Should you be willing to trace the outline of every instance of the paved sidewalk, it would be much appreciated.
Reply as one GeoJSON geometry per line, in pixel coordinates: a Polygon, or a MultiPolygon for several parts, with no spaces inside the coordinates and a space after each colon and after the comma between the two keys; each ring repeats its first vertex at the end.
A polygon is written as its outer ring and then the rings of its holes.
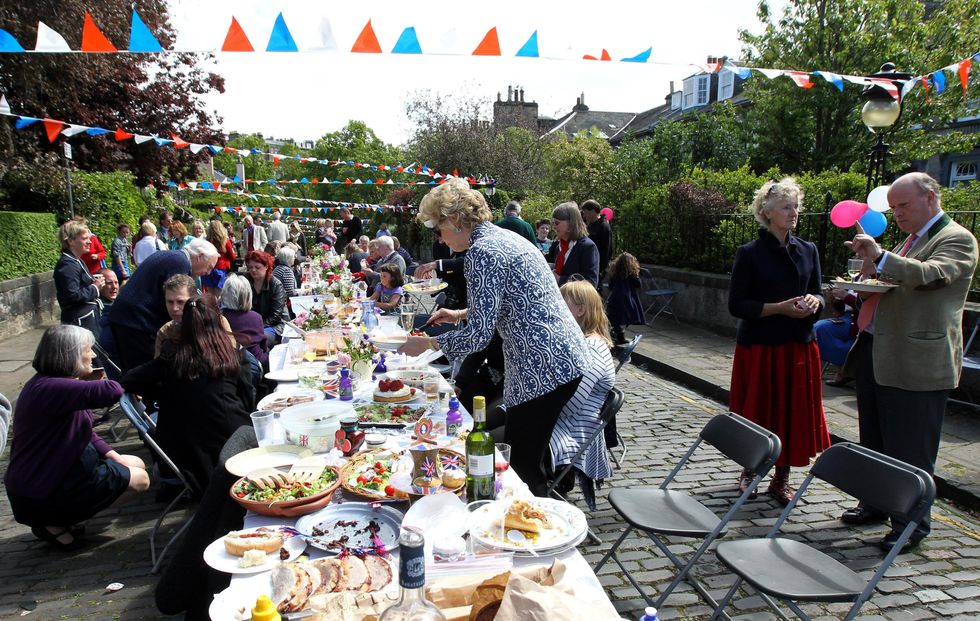
{"type": "MultiPolygon", "coordinates": [[[[704,329],[689,326],[662,315],[652,326],[634,326],[628,333],[629,338],[638,333],[644,335],[636,350],[634,361],[647,364],[650,369],[725,404],[729,401],[730,378],[735,344],[734,338],[721,336],[704,329]]],[[[939,494],[976,509],[980,507],[980,415],[964,407],[951,404],[945,418],[936,473],[939,494]]],[[[837,438],[857,442],[858,436],[856,395],[852,384],[842,388],[823,385],[824,406],[829,430],[837,438]]]]}

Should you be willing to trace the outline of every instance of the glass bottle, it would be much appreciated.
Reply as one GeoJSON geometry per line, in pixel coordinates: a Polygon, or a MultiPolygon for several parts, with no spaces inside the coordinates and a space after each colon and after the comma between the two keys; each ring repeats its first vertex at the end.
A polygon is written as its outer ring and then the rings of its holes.
{"type": "Polygon", "coordinates": [[[399,582],[401,590],[399,600],[381,613],[377,621],[446,621],[445,617],[434,604],[426,600],[424,592],[425,574],[424,537],[420,532],[410,528],[401,528],[399,543],[399,582]]]}
{"type": "Polygon", "coordinates": [[[466,491],[468,501],[491,500],[495,499],[495,486],[494,467],[495,445],[492,435],[486,428],[486,405],[484,396],[475,396],[473,402],[474,429],[468,434],[466,441],[466,464],[467,468],[466,491]]]}

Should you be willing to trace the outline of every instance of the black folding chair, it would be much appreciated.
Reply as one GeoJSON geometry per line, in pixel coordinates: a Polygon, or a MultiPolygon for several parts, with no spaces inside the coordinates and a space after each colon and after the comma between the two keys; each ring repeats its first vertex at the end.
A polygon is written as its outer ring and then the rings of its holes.
{"type": "Polygon", "coordinates": [[[853,443],[841,443],[831,447],[820,455],[796,493],[765,538],[723,542],[716,548],[719,559],[738,577],[716,609],[712,619],[724,615],[725,608],[743,582],[750,584],[780,617],[786,618],[772,598],[781,599],[800,619],[811,619],[796,602],[853,602],[844,620],[854,619],[920,522],[926,518],[936,492],[932,477],[923,470],[853,443]],[[886,513],[906,519],[908,523],[871,578],[867,579],[826,554],[802,542],[777,536],[780,529],[815,477],[886,513]]]}
{"type": "MultiPolygon", "coordinates": [[[[610,456],[618,468],[622,468],[622,463],[625,459],[628,449],[625,440],[618,431],[614,416],[608,423],[604,430],[607,446],[610,456]],[[620,447],[621,451],[620,455],[616,455],[615,447],[620,447]]],[[[642,335],[636,335],[617,357],[617,365],[615,370],[616,374],[630,361],[632,354],[642,337],[642,335]]]]}
{"type": "Polygon", "coordinates": [[[180,528],[157,555],[156,537],[164,519],[183,497],[192,498],[195,490],[190,484],[185,476],[154,439],[150,433],[156,428],[155,421],[147,415],[143,404],[134,396],[129,393],[124,393],[120,400],[120,406],[124,414],[139,435],[140,439],[153,453],[156,459],[168,466],[184,488],[171,500],[157,520],[150,534],[150,544],[152,568],[151,573],[157,573],[164,558],[171,545],[181,536],[190,523],[190,516],[186,517],[184,522],[180,528]]]}
{"type": "Polygon", "coordinates": [[[618,564],[630,582],[651,606],[660,608],[677,585],[684,580],[697,590],[705,600],[714,607],[716,603],[706,588],[691,573],[693,566],[715,540],[726,534],[726,525],[755,490],[762,478],[773,466],[780,453],[781,444],[777,435],[733,413],[715,415],[704,427],[696,440],[658,488],[635,488],[615,489],[609,495],[609,502],[629,525],[594,569],[597,573],[610,557],[618,564]],[[709,444],[743,468],[756,474],[748,488],[732,502],[727,512],[720,518],[711,510],[688,493],[668,489],[670,483],[691,458],[703,442],[709,444]],[[637,582],[616,555],[616,551],[634,529],[645,532],[666,557],[680,570],[655,603],[637,582]],[[686,563],[672,552],[663,540],[665,536],[701,539],[702,543],[690,556],[686,563]]]}
{"type": "Polygon", "coordinates": [[[621,368],[630,361],[633,352],[641,339],[643,335],[638,334],[629,342],[617,356],[617,365],[615,371],[617,375],[621,368]]]}
{"type": "MultiPolygon", "coordinates": [[[[609,421],[613,419],[624,403],[624,393],[619,389],[613,386],[608,393],[603,406],[599,414],[599,424],[593,432],[587,442],[583,443],[572,458],[570,463],[563,466],[548,488],[547,494],[565,502],[570,502],[555,489],[559,484],[570,472],[579,458],[596,440],[603,431],[609,421]]],[[[588,538],[597,544],[601,544],[602,540],[596,535],[592,529],[588,528],[587,534],[588,538]]]]}

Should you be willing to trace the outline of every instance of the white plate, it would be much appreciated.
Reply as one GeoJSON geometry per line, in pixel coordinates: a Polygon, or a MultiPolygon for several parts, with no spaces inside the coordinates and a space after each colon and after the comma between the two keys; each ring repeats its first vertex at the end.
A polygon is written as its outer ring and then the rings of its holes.
{"type": "Polygon", "coordinates": [[[403,286],[403,291],[407,293],[418,295],[436,295],[448,287],[448,283],[444,282],[434,287],[421,287],[416,283],[410,283],[403,286]]]}
{"type": "Polygon", "coordinates": [[[265,378],[272,381],[281,382],[297,382],[299,369],[293,368],[288,369],[282,369],[266,372],[265,378]]]}
{"type": "Polygon", "coordinates": [[[859,292],[874,293],[880,293],[887,292],[898,287],[898,285],[887,283],[876,283],[854,282],[835,280],[830,283],[835,287],[849,289],[859,292]]]}
{"type": "Polygon", "coordinates": [[[334,504],[311,514],[300,517],[296,524],[296,529],[304,533],[312,533],[314,527],[322,529],[327,533],[320,538],[310,538],[309,545],[331,553],[340,552],[340,547],[329,545],[343,535],[350,536],[352,547],[373,547],[370,536],[362,532],[364,527],[370,522],[376,522],[380,527],[379,537],[389,552],[398,548],[400,525],[404,517],[404,513],[386,505],[373,505],[368,502],[348,502],[341,504],[334,504]],[[339,526],[337,522],[350,521],[356,522],[355,526],[339,526]]]}
{"type": "Polygon", "coordinates": [[[473,515],[471,534],[474,540],[486,546],[517,552],[526,552],[532,550],[539,554],[565,548],[581,536],[587,529],[587,519],[583,512],[573,505],[553,499],[536,497],[527,499],[532,506],[547,513],[555,528],[545,530],[534,543],[526,542],[514,542],[509,539],[498,537],[493,531],[499,530],[499,523],[511,501],[502,501],[480,507],[473,515]],[[498,524],[498,528],[493,528],[494,523],[498,524]]]}
{"type": "Polygon", "coordinates": [[[313,450],[307,447],[282,444],[284,445],[273,445],[246,450],[226,460],[225,467],[228,472],[239,477],[245,476],[249,473],[260,468],[290,465],[302,459],[313,455],[313,450]]]}
{"type": "Polygon", "coordinates": [[[288,386],[275,392],[271,393],[258,402],[255,410],[267,410],[267,406],[279,399],[287,398],[298,394],[312,396],[313,402],[323,400],[324,396],[322,391],[304,388],[297,386],[288,386]]]}
{"type": "MultiPolygon", "coordinates": [[[[267,555],[267,561],[264,565],[243,568],[238,565],[239,558],[227,552],[224,546],[222,537],[211,543],[204,551],[203,558],[208,565],[216,570],[231,574],[252,574],[270,570],[280,561],[279,550],[267,555]]],[[[301,537],[293,536],[284,540],[283,546],[289,553],[289,561],[296,559],[304,552],[307,546],[305,540],[301,537]]],[[[279,528],[278,525],[266,528],[279,528]]],[[[243,529],[249,532],[256,529],[243,529]]]]}

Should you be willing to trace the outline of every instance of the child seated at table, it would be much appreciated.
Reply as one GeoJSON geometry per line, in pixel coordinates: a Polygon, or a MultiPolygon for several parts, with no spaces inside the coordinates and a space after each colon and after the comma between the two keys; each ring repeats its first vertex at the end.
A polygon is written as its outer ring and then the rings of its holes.
{"type": "Polygon", "coordinates": [[[398,265],[393,263],[383,264],[379,269],[380,282],[369,299],[376,301],[374,306],[386,312],[386,313],[397,309],[403,294],[404,278],[398,265]]]}

